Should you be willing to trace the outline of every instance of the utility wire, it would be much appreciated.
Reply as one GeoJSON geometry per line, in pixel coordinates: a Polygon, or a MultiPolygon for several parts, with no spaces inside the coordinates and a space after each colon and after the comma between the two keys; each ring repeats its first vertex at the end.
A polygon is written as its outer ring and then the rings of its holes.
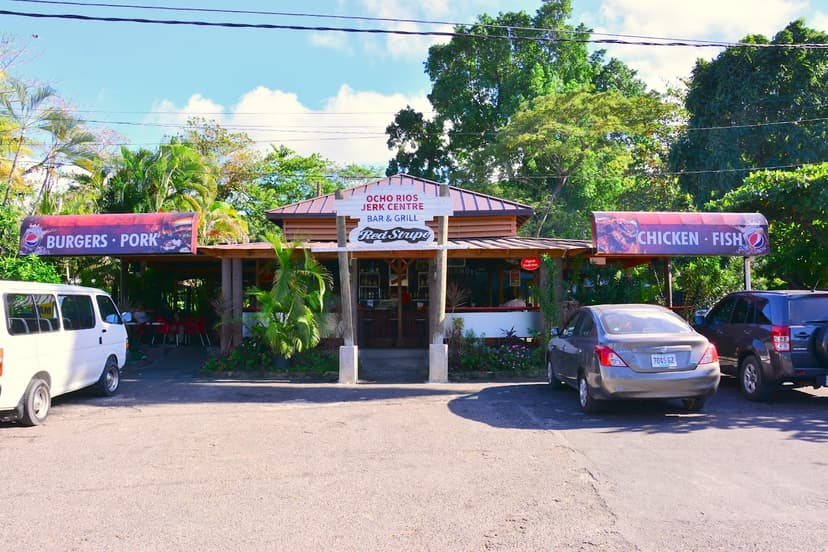
{"type": "MultiPolygon", "coordinates": [[[[478,22],[472,23],[449,21],[406,18],[375,17],[346,15],[264,11],[160,6],[151,6],[136,4],[93,3],[51,0],[10,0],[15,2],[54,5],[64,5],[89,7],[121,8],[160,11],[213,13],[243,15],[260,15],[286,17],[309,18],[398,23],[406,23],[461,27],[468,27],[512,31],[524,31],[581,35],[586,34],[591,35],[664,41],[710,44],[710,42],[698,39],[675,38],[613,33],[603,33],[591,31],[582,31],[575,29],[557,29],[487,24],[478,22]]],[[[735,46],[741,43],[716,42],[717,45],[730,46],[735,46]]]]}
{"type": "MultiPolygon", "coordinates": [[[[411,36],[425,36],[490,40],[522,41],[555,43],[560,42],[604,44],[647,46],[661,46],[702,48],[706,47],[723,48],[733,47],[746,48],[818,49],[828,49],[828,44],[810,43],[786,44],[754,43],[700,42],[682,40],[671,41],[633,40],[553,37],[547,35],[557,31],[548,31],[546,36],[524,36],[511,33],[504,35],[494,35],[447,31],[422,31],[398,29],[358,28],[255,23],[215,22],[192,20],[170,20],[92,16],[73,14],[46,14],[0,10],[0,15],[47,19],[57,19],[106,22],[118,22],[183,26],[215,27],[241,29],[294,30],[298,31],[337,32],[365,34],[381,34],[411,36]]],[[[533,29],[534,32],[544,33],[544,30],[533,29]]]]}

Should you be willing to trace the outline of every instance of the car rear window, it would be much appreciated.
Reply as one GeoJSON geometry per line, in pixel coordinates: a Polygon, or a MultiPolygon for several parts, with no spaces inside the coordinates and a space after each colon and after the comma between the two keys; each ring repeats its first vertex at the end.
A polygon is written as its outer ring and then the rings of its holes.
{"type": "Polygon", "coordinates": [[[808,295],[792,298],[789,302],[789,324],[795,325],[809,322],[828,321],[828,295],[808,295]]]}
{"type": "Polygon", "coordinates": [[[602,313],[600,317],[601,324],[607,333],[620,334],[683,333],[693,333],[692,328],[680,317],[670,312],[654,310],[626,310],[624,311],[613,311],[602,313]]]}

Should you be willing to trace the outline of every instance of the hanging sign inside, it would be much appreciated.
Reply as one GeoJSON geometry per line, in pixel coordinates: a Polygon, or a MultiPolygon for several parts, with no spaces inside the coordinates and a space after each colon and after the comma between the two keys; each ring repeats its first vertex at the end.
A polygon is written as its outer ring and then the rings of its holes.
{"type": "Polygon", "coordinates": [[[521,263],[520,265],[523,270],[532,271],[536,270],[541,266],[541,261],[539,257],[533,256],[528,257],[521,258],[521,263]]]}

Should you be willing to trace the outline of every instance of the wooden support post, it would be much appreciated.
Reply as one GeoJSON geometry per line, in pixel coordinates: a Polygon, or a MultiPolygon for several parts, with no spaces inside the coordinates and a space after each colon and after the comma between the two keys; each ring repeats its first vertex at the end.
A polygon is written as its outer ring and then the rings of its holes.
{"type": "Polygon", "coordinates": [[[554,301],[557,308],[556,320],[552,321],[555,326],[559,328],[563,325],[565,316],[565,300],[563,280],[563,273],[565,266],[564,258],[555,258],[553,261],[555,265],[555,271],[553,284],[554,294],[554,301]]]}
{"type": "MultiPolygon", "coordinates": [[[[344,216],[337,216],[336,221],[338,250],[338,261],[340,277],[340,286],[343,327],[343,337],[344,345],[340,347],[339,356],[339,383],[348,384],[358,383],[358,350],[354,340],[355,333],[354,306],[352,298],[352,281],[350,273],[350,266],[347,252],[346,223],[344,216]]],[[[336,199],[340,200],[344,198],[342,190],[337,190],[335,194],[336,199]]]]}
{"type": "Polygon", "coordinates": [[[232,300],[231,304],[232,322],[232,333],[231,342],[233,347],[239,346],[242,342],[243,338],[243,326],[242,322],[243,314],[243,289],[242,266],[242,259],[232,259],[232,300]]]}
{"type": "Polygon", "coordinates": [[[220,314],[221,318],[220,335],[220,350],[222,355],[227,355],[232,348],[232,310],[231,306],[232,302],[232,272],[231,267],[232,263],[232,259],[221,259],[222,278],[221,283],[222,297],[221,310],[220,314]]]}
{"type": "MultiPolygon", "coordinates": [[[[429,349],[429,382],[439,383],[448,381],[448,360],[447,347],[444,343],[445,327],[445,311],[447,276],[447,253],[446,246],[448,242],[448,216],[438,216],[438,242],[439,247],[435,259],[435,266],[433,294],[430,298],[430,308],[433,312],[431,332],[431,343],[429,349]]],[[[443,183],[440,187],[440,197],[449,197],[449,186],[443,183]]]]}
{"type": "MultiPolygon", "coordinates": [[[[338,255],[342,316],[344,327],[344,332],[343,336],[345,346],[354,346],[354,327],[352,311],[352,299],[350,269],[348,255],[345,249],[347,245],[345,216],[336,216],[338,255]]],[[[337,190],[335,196],[339,200],[343,199],[343,195],[342,190],[337,190]]]]}

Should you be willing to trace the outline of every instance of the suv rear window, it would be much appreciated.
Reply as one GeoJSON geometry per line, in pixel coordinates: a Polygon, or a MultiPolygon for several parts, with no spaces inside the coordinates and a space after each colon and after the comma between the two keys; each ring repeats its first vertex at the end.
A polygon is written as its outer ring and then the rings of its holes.
{"type": "Polygon", "coordinates": [[[828,295],[809,295],[796,298],[792,298],[789,302],[789,324],[794,325],[803,324],[809,322],[828,321],[828,295]]]}

